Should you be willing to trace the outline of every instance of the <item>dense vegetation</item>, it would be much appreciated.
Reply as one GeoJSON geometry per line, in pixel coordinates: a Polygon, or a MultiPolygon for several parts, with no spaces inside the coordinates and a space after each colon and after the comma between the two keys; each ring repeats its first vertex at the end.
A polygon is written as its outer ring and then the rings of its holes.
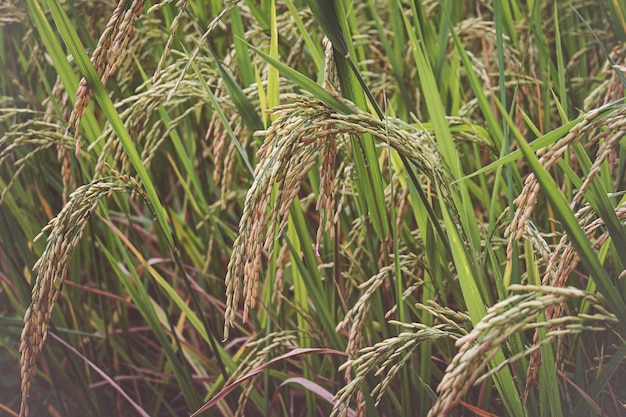
{"type": "Polygon", "coordinates": [[[185,416],[206,408],[205,415],[332,416],[626,416],[626,303],[626,174],[626,3],[615,0],[284,1],[2,0],[0,14],[0,414],[30,416],[185,416]]]}

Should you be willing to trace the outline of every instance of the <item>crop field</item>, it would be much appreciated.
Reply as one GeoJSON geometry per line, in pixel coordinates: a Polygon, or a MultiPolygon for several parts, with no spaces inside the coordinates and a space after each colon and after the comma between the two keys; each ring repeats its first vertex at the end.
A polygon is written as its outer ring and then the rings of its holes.
{"type": "Polygon", "coordinates": [[[0,0],[0,416],[32,417],[201,416],[391,417],[395,416],[626,417],[626,3],[621,0],[226,0],[0,0]]]}

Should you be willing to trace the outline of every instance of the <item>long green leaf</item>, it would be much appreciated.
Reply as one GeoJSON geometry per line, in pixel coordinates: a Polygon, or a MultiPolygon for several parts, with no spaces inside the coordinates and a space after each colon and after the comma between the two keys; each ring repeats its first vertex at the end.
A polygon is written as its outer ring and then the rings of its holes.
{"type": "Polygon", "coordinates": [[[249,48],[261,56],[266,61],[279,70],[281,74],[295,83],[301,88],[323,102],[330,107],[339,112],[345,114],[354,114],[355,112],[352,108],[338,99],[312,80],[296,70],[284,64],[265,53],[261,50],[250,44],[248,44],[249,48]]]}
{"type": "MultiPolygon", "coordinates": [[[[236,81],[229,71],[219,62],[217,55],[212,46],[208,43],[208,47],[214,59],[215,66],[216,66],[221,78],[232,101],[242,118],[244,123],[252,133],[263,128],[263,124],[253,104],[244,93],[241,87],[236,81]]],[[[200,75],[199,79],[206,82],[200,75]]]]}
{"type": "Polygon", "coordinates": [[[334,48],[344,57],[349,57],[350,53],[346,38],[342,30],[342,26],[338,19],[338,15],[334,0],[307,0],[307,3],[325,35],[329,38],[334,48]]]}

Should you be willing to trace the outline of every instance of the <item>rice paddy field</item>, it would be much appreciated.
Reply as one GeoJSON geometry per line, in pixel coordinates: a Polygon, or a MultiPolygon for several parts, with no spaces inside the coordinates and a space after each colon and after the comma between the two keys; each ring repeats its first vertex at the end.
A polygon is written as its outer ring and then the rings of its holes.
{"type": "Polygon", "coordinates": [[[118,0],[1,0],[0,13],[0,416],[192,416],[481,416],[626,416],[626,3],[620,0],[308,0],[118,0]]]}

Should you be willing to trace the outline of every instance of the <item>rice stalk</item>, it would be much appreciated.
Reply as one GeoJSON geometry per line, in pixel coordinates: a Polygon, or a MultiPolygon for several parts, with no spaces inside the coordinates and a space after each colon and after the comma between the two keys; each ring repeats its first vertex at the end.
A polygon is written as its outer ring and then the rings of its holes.
{"type": "MultiPolygon", "coordinates": [[[[336,393],[333,399],[334,406],[330,417],[344,417],[348,414],[350,400],[361,390],[367,376],[371,374],[382,378],[372,391],[376,405],[380,402],[386,390],[394,377],[406,364],[420,344],[427,340],[450,339],[457,339],[462,336],[456,332],[456,328],[447,324],[443,324],[432,326],[427,326],[420,323],[404,323],[390,320],[389,324],[403,327],[407,330],[394,337],[389,338],[373,345],[360,349],[358,357],[348,360],[340,366],[339,371],[347,371],[354,370],[355,376],[336,393]]],[[[357,410],[363,411],[364,403],[358,401],[357,410]]]]}
{"type": "MultiPolygon", "coordinates": [[[[175,99],[168,102],[167,97],[174,85],[182,64],[182,60],[178,60],[160,72],[160,77],[155,85],[149,86],[147,82],[137,89],[141,92],[123,99],[116,106],[125,109],[120,112],[120,116],[125,122],[125,127],[135,142],[141,145],[141,158],[144,165],[149,167],[152,160],[157,151],[169,136],[169,132],[177,128],[180,122],[203,107],[208,98],[203,88],[194,81],[185,82],[179,87],[179,91],[175,99]],[[161,106],[166,106],[166,109],[184,108],[181,114],[177,116],[166,125],[165,121],[160,117],[156,117],[161,106]]],[[[130,172],[131,164],[128,157],[112,126],[108,124],[96,142],[90,145],[91,150],[101,141],[105,142],[99,155],[95,170],[95,176],[102,176],[108,169],[108,164],[114,163],[116,169],[123,173],[130,172]]],[[[209,67],[207,61],[202,61],[202,74],[209,83],[217,82],[217,74],[209,67]]],[[[229,104],[224,100],[224,107],[228,108],[229,104]]]]}
{"type": "Polygon", "coordinates": [[[99,201],[115,192],[131,192],[146,198],[140,186],[134,178],[112,171],[112,176],[94,181],[78,188],[71,194],[68,202],[54,219],[47,224],[35,239],[39,239],[48,232],[47,244],[41,256],[32,269],[38,274],[32,291],[32,300],[24,315],[24,321],[19,350],[21,354],[20,366],[21,370],[21,385],[22,395],[19,417],[27,417],[29,413],[28,400],[32,377],[35,375],[37,357],[42,350],[47,337],[47,329],[51,314],[67,275],[73,251],[78,245],[91,215],[97,208],[99,201]]]}
{"type": "MultiPolygon", "coordinates": [[[[357,357],[360,350],[364,327],[367,323],[366,319],[371,308],[371,298],[388,279],[398,279],[395,275],[395,266],[392,262],[391,264],[382,268],[379,273],[357,286],[364,291],[358,299],[347,312],[343,320],[337,324],[336,329],[337,332],[344,328],[349,327],[349,333],[346,351],[352,357],[357,357]]],[[[410,282],[410,277],[415,275],[415,270],[424,266],[423,261],[411,253],[406,255],[401,255],[401,279],[410,282]]],[[[423,284],[422,280],[416,279],[416,284],[407,288],[403,298],[407,298],[417,287],[423,284]]],[[[350,372],[347,368],[345,375],[346,380],[350,381],[350,372]]],[[[396,305],[387,313],[387,317],[395,311],[396,305]]]]}
{"type": "MultiPolygon", "coordinates": [[[[242,360],[238,368],[233,372],[225,385],[227,386],[242,377],[248,374],[273,359],[281,355],[298,347],[297,342],[297,336],[294,332],[288,331],[275,332],[270,333],[263,337],[255,339],[246,344],[246,349],[247,353],[242,360]]],[[[243,390],[238,400],[238,406],[234,416],[239,417],[245,416],[245,408],[251,394],[255,388],[255,381],[262,375],[259,375],[249,380],[242,386],[243,390]]]]}
{"type": "MultiPolygon", "coordinates": [[[[213,31],[221,21],[223,17],[229,13],[237,4],[241,0],[234,0],[225,5],[224,9],[210,23],[196,47],[192,52],[179,76],[170,92],[169,92],[167,100],[169,101],[174,95],[189,69],[198,56],[203,46],[207,41],[213,31]]],[[[184,1],[180,4],[176,4],[180,9],[181,14],[184,10],[186,5],[186,1],[184,1]]],[[[158,74],[158,70],[155,75],[156,77],[158,74]]]]}
{"type": "MultiPolygon", "coordinates": [[[[175,5],[178,10],[178,12],[172,21],[169,28],[169,35],[162,54],[152,78],[152,82],[155,83],[160,76],[161,71],[168,55],[175,37],[178,32],[180,19],[187,10],[188,0],[177,0],[175,5]]],[[[174,2],[174,0],[165,0],[152,6],[148,9],[148,13],[156,13],[168,5],[174,2]]]]}
{"type": "MultiPolygon", "coordinates": [[[[104,86],[108,80],[116,71],[125,58],[128,44],[132,36],[136,22],[139,18],[143,10],[144,0],[120,0],[117,5],[111,17],[99,39],[98,44],[91,57],[91,61],[101,79],[104,86]]],[[[80,153],[80,122],[87,108],[91,94],[91,89],[88,85],[87,80],[83,77],[76,93],[76,102],[68,123],[68,130],[73,127],[75,129],[76,153],[80,153]]]]}
{"type": "Polygon", "coordinates": [[[526,291],[525,294],[513,295],[489,308],[486,314],[469,333],[456,341],[459,351],[447,367],[446,372],[437,389],[440,395],[437,401],[429,413],[428,417],[447,416],[461,400],[471,386],[479,384],[502,368],[531,353],[560,336],[577,334],[583,331],[605,331],[609,325],[617,322],[617,318],[603,307],[602,300],[581,290],[571,287],[566,288],[512,285],[510,291],[526,291]],[[514,335],[529,330],[534,330],[539,328],[550,329],[543,340],[509,357],[497,367],[485,372],[490,360],[498,350],[501,344],[514,335]],[[539,320],[539,315],[552,306],[562,304],[575,299],[585,300],[596,310],[597,314],[582,314],[565,316],[555,319],[539,320]]]}
{"type": "MultiPolygon", "coordinates": [[[[546,270],[542,280],[542,285],[549,287],[564,287],[570,274],[574,272],[580,263],[580,259],[575,248],[569,240],[567,234],[564,234],[552,252],[546,264],[546,270]]],[[[606,229],[604,222],[601,218],[595,218],[595,212],[586,204],[576,214],[587,237],[594,247],[599,248],[611,237],[606,229]]],[[[538,349],[531,354],[527,372],[526,397],[529,390],[537,381],[540,367],[542,362],[541,354],[538,349]]],[[[548,320],[561,318],[565,311],[561,304],[556,304],[546,308],[545,316],[548,320]]],[[[622,226],[626,228],[626,202],[615,209],[615,215],[622,221],[622,226]]],[[[540,336],[539,331],[535,330],[532,343],[538,344],[540,336]]],[[[558,358],[562,357],[561,350],[557,350],[558,358]]],[[[561,362],[557,357],[557,364],[561,362]]]]}
{"type": "MultiPolygon", "coordinates": [[[[539,161],[547,170],[551,169],[562,157],[566,151],[573,143],[577,143],[587,136],[598,139],[603,138],[609,139],[601,148],[599,156],[600,160],[595,162],[593,168],[585,182],[585,188],[581,189],[584,193],[598,171],[598,167],[610,153],[610,149],[618,143],[625,133],[623,129],[626,124],[626,107],[621,108],[607,115],[601,115],[605,108],[601,107],[587,112],[582,121],[575,126],[561,139],[548,149],[543,150],[539,161]]],[[[515,200],[516,210],[513,218],[505,233],[510,236],[511,242],[520,239],[524,232],[524,225],[529,221],[538,200],[540,185],[532,172],[525,180],[523,190],[515,200]]],[[[512,252],[512,247],[510,242],[507,252],[509,259],[512,252]]],[[[578,192],[575,202],[582,197],[582,193],[578,192]]]]}
{"type": "Polygon", "coordinates": [[[383,143],[388,143],[394,149],[412,161],[419,170],[445,191],[448,183],[447,175],[438,162],[440,158],[428,134],[409,127],[392,119],[382,121],[360,110],[353,106],[353,114],[339,114],[320,101],[301,96],[289,95],[284,98],[290,102],[272,109],[275,120],[267,131],[257,132],[267,137],[258,152],[260,160],[255,170],[255,178],[247,194],[239,227],[239,235],[235,241],[226,277],[227,295],[224,335],[228,338],[229,326],[233,324],[242,291],[244,296],[243,321],[247,320],[249,309],[255,307],[263,250],[271,259],[275,231],[285,229],[289,207],[294,200],[307,173],[323,150],[327,150],[323,143],[345,135],[359,135],[368,133],[383,143]],[[269,207],[274,184],[278,184],[275,207],[269,207]]]}
{"type": "MultiPolygon", "coordinates": [[[[0,194],[0,204],[2,204],[7,194],[18,179],[30,160],[43,151],[52,148],[56,148],[58,157],[62,164],[61,173],[64,180],[64,190],[66,191],[69,182],[73,181],[69,165],[69,156],[67,152],[73,148],[75,143],[62,133],[62,129],[59,125],[34,118],[26,122],[14,124],[11,130],[5,133],[0,139],[0,165],[10,161],[16,170],[6,186],[0,194]],[[22,156],[17,156],[17,150],[28,152],[22,156]]],[[[1,109],[0,114],[0,120],[22,116],[32,117],[34,112],[26,109],[1,109]]],[[[80,156],[84,157],[88,155],[82,151],[80,156]]]]}
{"type": "Polygon", "coordinates": [[[27,21],[27,16],[26,12],[23,7],[23,2],[16,0],[4,0],[0,5],[0,28],[2,28],[15,23],[19,23],[27,21]]]}

